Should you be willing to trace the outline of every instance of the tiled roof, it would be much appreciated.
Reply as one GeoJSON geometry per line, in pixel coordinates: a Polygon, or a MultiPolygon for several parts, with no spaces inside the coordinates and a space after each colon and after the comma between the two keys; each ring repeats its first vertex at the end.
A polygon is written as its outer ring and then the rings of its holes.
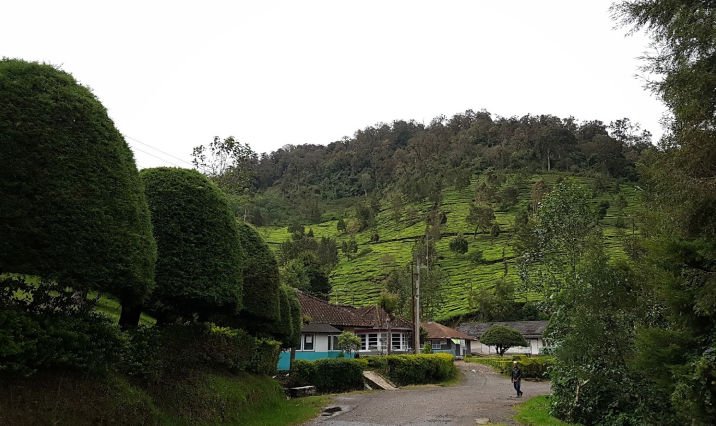
{"type": "MultiPolygon", "coordinates": [[[[374,328],[386,328],[388,315],[384,309],[373,306],[366,307],[354,308],[357,315],[359,315],[365,322],[370,324],[374,328]]],[[[412,324],[408,321],[401,317],[396,316],[391,323],[391,328],[401,328],[412,329],[412,324]]]]}
{"type": "Polygon", "coordinates": [[[299,291],[297,292],[303,315],[309,317],[311,323],[319,323],[330,324],[334,326],[369,326],[372,324],[366,322],[360,317],[355,314],[354,309],[340,305],[335,305],[311,295],[299,291]]]}
{"type": "Polygon", "coordinates": [[[341,332],[340,330],[334,327],[329,324],[315,323],[311,323],[303,325],[301,332],[306,333],[326,333],[330,334],[332,333],[337,334],[341,332]]]}
{"type": "Polygon", "coordinates": [[[542,336],[547,326],[548,321],[516,321],[512,322],[472,322],[460,324],[456,329],[476,338],[479,338],[487,329],[493,325],[500,325],[512,328],[518,331],[526,338],[537,338],[542,336]]]}
{"type": "Polygon", "coordinates": [[[434,322],[425,322],[420,325],[428,334],[428,339],[449,339],[454,338],[459,339],[474,340],[476,339],[467,334],[458,330],[453,329],[438,323],[434,322]]]}
{"type": "MultiPolygon", "coordinates": [[[[331,304],[326,301],[311,295],[298,291],[297,293],[303,315],[310,317],[310,324],[318,323],[323,324],[328,324],[338,327],[355,327],[378,328],[385,328],[386,324],[385,320],[387,316],[385,311],[376,307],[366,307],[356,308],[351,306],[331,304]]],[[[411,323],[399,317],[396,317],[390,325],[394,328],[411,328],[411,323]]]]}

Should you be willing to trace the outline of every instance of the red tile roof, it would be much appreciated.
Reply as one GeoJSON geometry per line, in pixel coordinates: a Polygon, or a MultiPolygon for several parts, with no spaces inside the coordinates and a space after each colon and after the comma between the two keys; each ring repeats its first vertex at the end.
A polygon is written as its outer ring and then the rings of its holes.
{"type": "MultiPolygon", "coordinates": [[[[324,300],[297,290],[298,297],[301,306],[302,314],[308,317],[310,323],[314,323],[329,324],[333,326],[345,327],[386,328],[386,322],[387,314],[384,310],[374,306],[357,308],[352,306],[332,304],[324,300]]],[[[391,325],[394,328],[411,328],[411,323],[402,318],[396,316],[391,325]]]]}
{"type": "Polygon", "coordinates": [[[428,339],[449,339],[454,338],[459,339],[474,340],[476,339],[462,332],[448,327],[438,323],[432,322],[423,322],[421,326],[428,334],[428,339]]]}

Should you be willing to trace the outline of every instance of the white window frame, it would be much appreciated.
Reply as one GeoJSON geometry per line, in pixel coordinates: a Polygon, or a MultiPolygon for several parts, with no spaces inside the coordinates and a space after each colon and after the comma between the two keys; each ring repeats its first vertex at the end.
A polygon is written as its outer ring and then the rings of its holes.
{"type": "Polygon", "coordinates": [[[336,352],[341,350],[338,347],[338,336],[340,335],[335,334],[333,335],[328,335],[328,351],[331,352],[336,352]],[[334,340],[333,340],[335,337],[335,345],[333,344],[334,340]]]}
{"type": "Polygon", "coordinates": [[[438,340],[431,340],[431,348],[434,350],[442,350],[442,341],[438,340]]]}
{"type": "Polygon", "coordinates": [[[376,351],[380,349],[380,333],[368,333],[367,336],[367,350],[376,350],[376,351]],[[374,340],[375,344],[375,346],[371,345],[371,340],[374,340]]]}
{"type": "Polygon", "coordinates": [[[361,340],[360,349],[362,351],[367,351],[367,340],[368,342],[367,334],[359,334],[360,340],[361,340]]]}
{"type": "Polygon", "coordinates": [[[391,343],[391,350],[396,350],[400,351],[405,350],[405,340],[404,333],[392,333],[391,340],[390,345],[391,343]],[[395,338],[397,337],[398,343],[396,347],[395,345],[395,338]]]}
{"type": "MultiPolygon", "coordinates": [[[[303,333],[301,336],[301,346],[300,351],[303,352],[315,352],[316,339],[316,335],[312,333],[303,333]],[[305,349],[306,338],[310,336],[311,338],[312,349],[305,349]]],[[[298,348],[297,351],[299,351],[298,348]]]]}

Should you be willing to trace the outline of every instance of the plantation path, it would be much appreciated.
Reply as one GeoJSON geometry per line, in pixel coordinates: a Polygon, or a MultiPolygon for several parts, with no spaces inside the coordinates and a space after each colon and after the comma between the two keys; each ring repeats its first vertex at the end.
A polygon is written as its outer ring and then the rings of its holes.
{"type": "Polygon", "coordinates": [[[509,379],[496,373],[489,367],[473,363],[455,362],[464,374],[464,380],[458,385],[448,387],[432,386],[421,386],[410,389],[400,389],[396,391],[376,391],[339,395],[333,401],[330,407],[338,406],[343,410],[330,417],[320,417],[308,424],[326,426],[409,425],[475,425],[477,420],[487,418],[493,423],[514,424],[512,406],[528,398],[550,392],[550,382],[522,381],[523,398],[517,399],[509,379]]]}

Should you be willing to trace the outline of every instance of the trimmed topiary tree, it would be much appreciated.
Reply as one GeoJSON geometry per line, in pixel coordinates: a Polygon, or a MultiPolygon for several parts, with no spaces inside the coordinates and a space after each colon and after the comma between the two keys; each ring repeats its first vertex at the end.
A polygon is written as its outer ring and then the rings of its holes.
{"type": "Polygon", "coordinates": [[[156,270],[156,288],[152,296],[150,308],[162,322],[178,318],[191,318],[195,313],[203,320],[214,314],[237,314],[242,306],[242,250],[237,232],[236,223],[225,196],[215,184],[197,171],[177,168],[156,168],[142,170],[141,176],[145,184],[158,251],[156,270]]]}
{"type": "Polygon", "coordinates": [[[96,290],[116,295],[123,302],[120,323],[124,326],[136,326],[141,312],[141,304],[154,286],[154,268],[156,252],[146,200],[131,150],[108,116],[106,110],[90,90],[78,84],[72,76],[49,65],[6,59],[0,61],[0,255],[0,271],[42,276],[80,291],[96,290]]]}
{"type": "Polygon", "coordinates": [[[291,309],[291,315],[292,319],[291,324],[291,333],[288,346],[294,348],[298,347],[300,344],[301,331],[303,323],[303,318],[300,303],[295,289],[287,287],[291,309]]]}
{"type": "Polygon", "coordinates": [[[528,343],[518,331],[509,327],[498,325],[494,325],[487,329],[480,338],[480,342],[488,346],[495,346],[498,353],[501,357],[510,347],[523,346],[528,346],[528,343]]]}
{"type": "Polygon", "coordinates": [[[275,328],[273,331],[274,338],[280,341],[283,348],[287,348],[291,346],[291,336],[293,331],[291,310],[290,293],[291,289],[281,285],[279,295],[280,317],[279,321],[275,322],[275,328]]]}
{"type": "Polygon", "coordinates": [[[257,232],[249,224],[239,223],[238,227],[241,244],[245,254],[245,261],[243,273],[245,307],[240,314],[240,327],[255,334],[265,334],[275,327],[273,323],[280,320],[280,309],[279,300],[280,286],[278,266],[275,257],[267,245],[257,232]]]}

